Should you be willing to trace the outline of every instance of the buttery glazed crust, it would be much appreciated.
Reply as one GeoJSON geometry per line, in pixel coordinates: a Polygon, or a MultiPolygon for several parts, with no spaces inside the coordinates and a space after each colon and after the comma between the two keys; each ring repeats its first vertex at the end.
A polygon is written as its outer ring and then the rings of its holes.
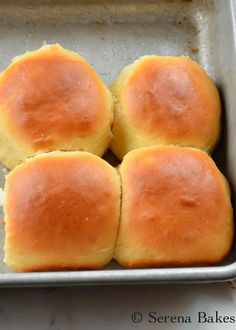
{"type": "Polygon", "coordinates": [[[85,152],[53,152],[37,156],[16,167],[7,177],[5,188],[5,201],[4,206],[6,231],[5,246],[5,262],[11,268],[18,271],[33,271],[73,269],[93,269],[100,268],[111,260],[116,237],[119,219],[120,197],[120,181],[116,170],[103,160],[96,156],[85,152]]]}
{"type": "Polygon", "coordinates": [[[174,144],[199,148],[207,151],[211,151],[215,145],[218,139],[220,131],[220,118],[221,108],[219,94],[213,82],[199,65],[187,57],[178,57],[144,56],[132,64],[126,67],[112,84],[110,88],[115,100],[115,113],[113,127],[113,133],[114,137],[111,143],[111,149],[120,160],[130,150],[151,145],[174,144]]]}
{"type": "Polygon", "coordinates": [[[36,51],[15,58],[10,66],[0,75],[0,158],[7,167],[11,168],[23,161],[28,157],[40,152],[54,150],[85,150],[101,156],[107,150],[111,137],[111,125],[113,117],[113,102],[110,92],[92,67],[79,55],[64,49],[58,45],[51,45],[43,47],[36,51]]]}
{"type": "Polygon", "coordinates": [[[151,147],[132,151],[125,156],[119,170],[122,184],[122,197],[121,220],[117,243],[115,250],[115,259],[122,265],[128,267],[154,267],[215,264],[223,260],[230,250],[233,239],[233,219],[229,188],[225,178],[220,172],[211,158],[204,152],[196,149],[171,146],[151,147]]]}

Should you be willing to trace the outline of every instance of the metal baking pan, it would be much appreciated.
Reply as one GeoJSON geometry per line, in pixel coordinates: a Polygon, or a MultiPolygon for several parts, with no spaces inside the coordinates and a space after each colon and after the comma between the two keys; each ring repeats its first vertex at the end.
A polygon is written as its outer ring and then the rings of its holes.
{"type": "MultiPolygon", "coordinates": [[[[106,83],[110,83],[122,68],[142,55],[150,54],[171,55],[188,55],[201,64],[215,81],[220,91],[223,105],[223,128],[221,141],[213,156],[219,167],[230,181],[232,192],[232,200],[236,211],[236,71],[236,2],[232,0],[169,0],[89,0],[21,1],[0,1],[0,70],[4,69],[14,56],[39,48],[44,43],[59,43],[63,46],[79,53],[92,63],[106,83]]],[[[3,263],[4,225],[1,223],[0,238],[0,286],[80,285],[136,283],[205,282],[227,281],[236,277],[236,243],[229,258],[222,265],[209,267],[128,270],[122,269],[116,264],[112,263],[103,270],[95,271],[52,272],[32,273],[12,273],[3,263]]],[[[1,186],[4,186],[4,172],[0,170],[1,174],[1,186]]]]}

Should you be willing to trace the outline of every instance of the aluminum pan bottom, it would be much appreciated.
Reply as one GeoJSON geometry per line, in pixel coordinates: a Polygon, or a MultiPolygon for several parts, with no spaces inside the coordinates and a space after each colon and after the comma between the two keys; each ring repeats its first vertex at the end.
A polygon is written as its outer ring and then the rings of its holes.
{"type": "MultiPolygon", "coordinates": [[[[36,49],[46,42],[51,43],[57,42],[70,49],[78,52],[91,62],[102,77],[108,84],[124,66],[141,56],[149,54],[172,55],[188,55],[201,64],[216,82],[221,93],[224,110],[224,128],[221,142],[213,156],[220,168],[228,178],[231,184],[233,195],[233,203],[235,207],[236,175],[235,130],[236,124],[236,114],[234,110],[236,103],[235,93],[236,87],[236,67],[234,2],[230,0],[223,1],[203,0],[172,0],[168,1],[142,0],[122,0],[118,2],[114,0],[60,1],[38,1],[32,5],[32,1],[0,1],[0,47],[1,51],[0,60],[0,69],[4,69],[13,57],[29,50],[36,49]]],[[[212,282],[229,280],[236,277],[236,248],[234,247],[231,254],[225,264],[220,266],[188,268],[125,270],[120,268],[114,261],[105,270],[93,271],[86,271],[35,273],[12,273],[2,262],[4,249],[0,249],[0,286],[86,285],[103,284],[121,284],[185,282],[212,282]]],[[[0,227],[0,244],[3,248],[4,236],[4,228],[3,223],[0,227]]],[[[4,183],[4,173],[0,168],[0,181],[2,188],[4,183]]]]}

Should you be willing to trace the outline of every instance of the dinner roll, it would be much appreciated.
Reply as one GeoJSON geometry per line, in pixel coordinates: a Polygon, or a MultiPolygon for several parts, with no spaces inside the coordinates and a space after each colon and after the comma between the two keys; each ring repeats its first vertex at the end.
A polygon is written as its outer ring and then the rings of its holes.
{"type": "Polygon", "coordinates": [[[215,264],[223,260],[229,253],[233,239],[233,222],[229,188],[225,178],[217,168],[213,160],[204,152],[196,149],[173,146],[164,146],[139,149],[132,151],[126,155],[120,167],[120,171],[122,186],[122,199],[121,220],[117,243],[115,250],[115,259],[122,265],[128,267],[153,267],[199,265],[206,265],[215,264]]]}
{"type": "Polygon", "coordinates": [[[8,168],[12,168],[23,161],[28,157],[44,151],[59,150],[82,150],[91,152],[100,156],[104,153],[108,146],[111,138],[111,125],[113,117],[113,103],[111,95],[107,88],[89,63],[79,55],[64,49],[57,44],[45,46],[36,51],[15,58],[10,66],[0,75],[0,159],[8,168]]]}
{"type": "Polygon", "coordinates": [[[184,57],[144,56],[132,64],[126,67],[112,84],[110,89],[113,94],[115,102],[115,114],[113,128],[113,133],[114,137],[111,143],[111,149],[120,160],[129,150],[147,146],[165,144],[174,144],[199,148],[207,151],[211,151],[215,145],[218,139],[220,130],[220,116],[221,108],[219,94],[213,82],[198,64],[189,58],[184,57]]]}
{"type": "Polygon", "coordinates": [[[6,233],[4,250],[6,264],[11,268],[17,271],[42,271],[72,269],[96,269],[102,267],[111,260],[116,237],[119,218],[120,196],[120,181],[116,169],[103,160],[96,156],[85,152],[58,152],[39,155],[18,166],[8,174],[6,179],[4,205],[6,233]]]}

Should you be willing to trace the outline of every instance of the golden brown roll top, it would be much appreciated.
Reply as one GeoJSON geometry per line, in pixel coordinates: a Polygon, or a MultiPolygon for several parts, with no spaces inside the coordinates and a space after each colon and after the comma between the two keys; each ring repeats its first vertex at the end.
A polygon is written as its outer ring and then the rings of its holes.
{"type": "Polygon", "coordinates": [[[198,64],[186,57],[178,57],[144,56],[132,64],[126,67],[112,84],[110,88],[115,100],[115,114],[113,128],[114,137],[111,143],[111,149],[120,160],[126,153],[133,149],[147,146],[165,144],[176,144],[184,146],[189,146],[211,151],[217,142],[220,130],[220,114],[221,110],[219,94],[213,82],[198,64]]]}
{"type": "Polygon", "coordinates": [[[115,251],[115,258],[121,265],[129,267],[146,267],[214,264],[220,262],[229,252],[233,238],[233,220],[229,189],[227,182],[216,166],[212,159],[205,153],[196,149],[167,146],[161,147],[150,147],[132,151],[126,155],[119,169],[122,183],[122,197],[121,220],[117,243],[115,251]]]}
{"type": "Polygon", "coordinates": [[[35,157],[18,166],[7,176],[5,188],[5,224],[6,228],[5,251],[5,261],[10,268],[19,271],[32,271],[74,269],[88,268],[93,269],[102,267],[111,260],[118,228],[120,201],[120,181],[116,170],[103,160],[93,155],[83,152],[53,152],[35,157]]]}
{"type": "Polygon", "coordinates": [[[91,65],[78,55],[62,48],[58,45],[50,45],[16,58],[10,66],[1,74],[0,83],[0,158],[7,167],[12,168],[28,157],[42,151],[59,150],[85,150],[101,156],[108,147],[111,136],[111,126],[113,115],[113,102],[110,93],[91,65]]]}

